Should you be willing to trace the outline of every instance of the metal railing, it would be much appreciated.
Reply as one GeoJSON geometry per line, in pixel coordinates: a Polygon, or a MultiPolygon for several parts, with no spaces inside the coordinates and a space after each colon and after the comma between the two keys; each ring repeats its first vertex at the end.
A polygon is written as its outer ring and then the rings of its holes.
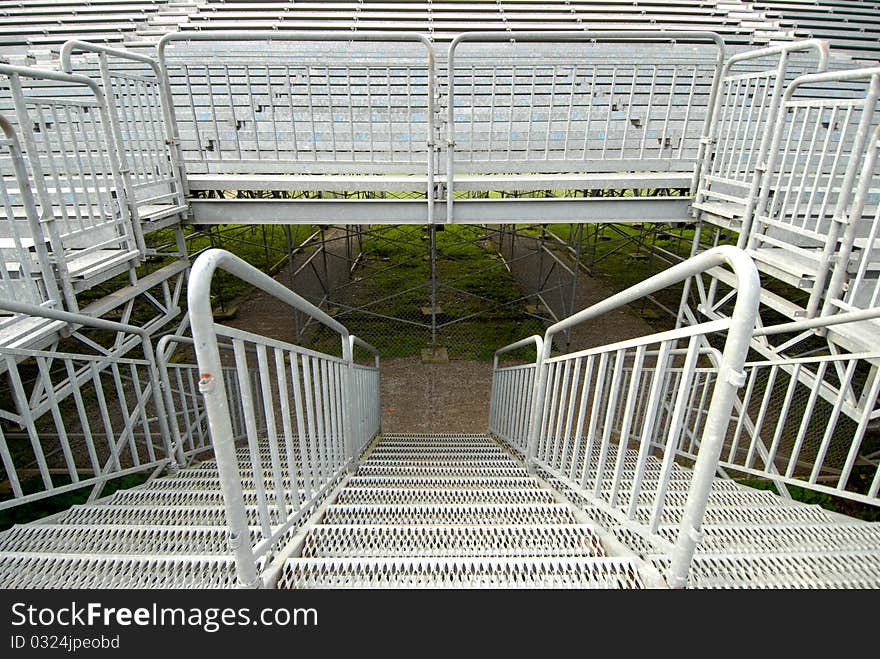
{"type": "Polygon", "coordinates": [[[351,369],[354,411],[354,418],[352,426],[354,452],[358,455],[364,451],[372,440],[381,432],[381,413],[379,367],[379,354],[376,348],[354,335],[349,337],[352,358],[351,369]],[[368,366],[354,363],[354,357],[357,347],[365,350],[373,356],[373,366],[368,366]]]}
{"type": "MultiPolygon", "coordinates": [[[[827,316],[839,311],[850,311],[875,308],[880,305],[880,233],[880,156],[880,125],[873,130],[866,152],[853,200],[847,216],[840,247],[828,285],[822,315],[827,316]]],[[[872,84],[876,85],[878,77],[875,73],[872,84]]]]}
{"type": "MultiPolygon", "coordinates": [[[[0,196],[3,202],[3,214],[0,223],[0,298],[18,301],[33,305],[57,306],[60,301],[54,273],[52,269],[46,240],[39,222],[39,216],[19,142],[12,125],[5,117],[0,116],[0,127],[3,133],[0,148],[12,168],[11,177],[0,176],[0,196]]],[[[5,319],[0,322],[0,327],[6,324],[5,319]]]]}
{"type": "Polygon", "coordinates": [[[135,338],[120,345],[140,348],[141,356],[130,356],[125,348],[92,354],[4,347],[1,368],[10,386],[10,407],[0,410],[0,419],[22,429],[14,434],[9,425],[0,428],[0,457],[12,497],[0,501],[1,509],[90,486],[94,488],[90,498],[96,497],[109,480],[129,474],[174,466],[164,403],[160,391],[160,381],[149,333],[141,328],[97,318],[0,299],[1,310],[59,321],[73,327],[89,327],[135,338]]]}
{"type": "Polygon", "coordinates": [[[464,33],[453,39],[448,52],[446,80],[446,129],[447,221],[451,221],[455,189],[454,176],[461,172],[480,173],[588,172],[593,171],[636,172],[691,171],[698,157],[701,139],[705,136],[724,57],[724,43],[719,35],[709,32],[582,31],[578,32],[464,33]],[[643,52],[635,55],[631,49],[608,52],[609,44],[637,45],[643,52]],[[467,57],[457,53],[464,45],[484,47],[467,57]],[[505,45],[486,50],[485,46],[501,42],[505,45]],[[664,50],[648,51],[653,43],[664,50]]]}
{"type": "Polygon", "coordinates": [[[339,322],[266,275],[225,250],[213,249],[202,254],[193,264],[188,292],[191,327],[200,374],[199,389],[203,396],[218,469],[239,581],[244,586],[256,587],[263,584],[258,565],[276,549],[280,540],[318,505],[347,472],[355,468],[360,450],[378,430],[378,366],[354,368],[353,349],[356,344],[376,354],[376,350],[352,336],[339,322]],[[320,322],[341,337],[342,358],[214,323],[210,300],[210,281],[219,267],[320,322]],[[232,344],[233,364],[239,383],[240,400],[229,400],[220,347],[221,342],[232,344]],[[246,430],[247,458],[240,458],[236,448],[231,408],[240,406],[246,430]],[[242,487],[242,472],[253,474],[257,507],[252,513],[246,508],[242,487]],[[263,407],[258,408],[250,390],[249,368],[257,368],[263,407]],[[257,543],[250,542],[250,524],[261,528],[257,543]],[[257,418],[265,419],[265,434],[258,432],[257,418]]]}
{"type": "Polygon", "coordinates": [[[543,350],[543,338],[537,334],[504,347],[495,352],[493,360],[493,377],[492,381],[489,417],[489,432],[499,437],[524,457],[528,449],[528,434],[530,425],[532,402],[532,393],[543,350]],[[532,345],[536,348],[536,362],[502,367],[499,366],[501,356],[532,345]]]}
{"type": "Polygon", "coordinates": [[[389,173],[427,174],[432,182],[435,163],[435,76],[433,47],[427,36],[407,33],[226,32],[166,34],[158,43],[158,59],[168,82],[188,172],[389,173]]]}
{"type": "MultiPolygon", "coordinates": [[[[695,206],[727,217],[733,229],[748,232],[774,125],[779,112],[780,100],[786,85],[793,77],[792,72],[824,71],[827,65],[828,45],[823,40],[812,39],[736,54],[726,61],[721,72],[718,92],[715,96],[710,125],[698,158],[694,178],[696,190],[695,206]],[[815,52],[815,59],[792,66],[793,55],[815,52]]],[[[744,236],[738,246],[745,247],[744,236]]]]}
{"type": "MultiPolygon", "coordinates": [[[[551,474],[619,522],[646,537],[672,556],[667,581],[673,588],[686,586],[687,576],[739,386],[745,383],[743,368],[756,318],[760,286],[755,265],[741,249],[719,246],[682,263],[547,328],[535,370],[535,383],[528,402],[506,407],[519,417],[508,422],[520,427],[528,417],[527,464],[551,474]],[[559,333],[668,286],[726,263],[733,271],[738,283],[735,309],[732,317],[554,357],[551,353],[553,339],[559,333]],[[725,335],[724,348],[715,366],[711,391],[706,387],[697,452],[686,500],[679,510],[671,511],[666,503],[668,482],[682,439],[695,422],[690,412],[694,409],[693,386],[697,369],[708,367],[706,336],[720,333],[725,335]],[[659,524],[672,518],[680,524],[677,540],[672,545],[658,536],[659,524]],[[649,465],[649,456],[659,448],[661,466],[649,465]]],[[[510,389],[499,374],[493,387],[491,409],[500,409],[510,389]]],[[[516,447],[517,433],[501,435],[516,447]]],[[[509,347],[521,347],[532,338],[509,347]]]]}
{"type": "MultiPolygon", "coordinates": [[[[194,363],[172,361],[176,350],[180,344],[193,346],[193,338],[180,335],[166,335],[159,340],[156,348],[158,364],[165,398],[172,443],[177,462],[181,466],[186,465],[193,456],[213,449],[209,434],[207,415],[198,387],[199,369],[194,363]]],[[[244,400],[240,382],[235,368],[224,367],[228,400],[244,400]]],[[[247,430],[240,407],[231,407],[233,435],[236,441],[246,437],[247,430]]],[[[257,408],[262,407],[262,391],[259,385],[259,372],[255,369],[249,369],[249,394],[256,403],[257,408]]],[[[257,431],[266,433],[265,419],[257,417],[257,431]]],[[[232,351],[232,345],[227,343],[219,346],[222,350],[232,351]]]]}
{"type": "Polygon", "coordinates": [[[133,224],[126,198],[127,191],[119,165],[110,115],[105,97],[97,83],[87,77],[0,64],[0,76],[7,81],[39,208],[40,220],[51,247],[51,256],[68,310],[78,310],[74,278],[91,280],[112,269],[138,260],[141,241],[138,237],[140,229],[133,224]]]}
{"type": "Polygon", "coordinates": [[[132,216],[139,217],[141,210],[147,211],[156,206],[171,206],[174,210],[185,206],[186,185],[180,169],[179,143],[175,134],[165,80],[156,60],[135,52],[74,40],[64,43],[60,53],[61,68],[69,74],[80,73],[100,81],[110,112],[119,162],[130,197],[132,216]],[[87,55],[97,57],[97,69],[87,55]]]}
{"type": "MultiPolygon", "coordinates": [[[[870,352],[784,357],[748,362],[744,365],[746,384],[735,405],[734,415],[719,463],[725,471],[741,473],[772,481],[780,486],[790,485],[874,506],[880,505],[880,454],[866,442],[869,426],[880,419],[880,378],[878,374],[880,352],[870,352]]],[[[760,337],[867,323],[880,317],[879,308],[756,329],[754,336],[760,337]]],[[[682,455],[693,457],[693,447],[679,446],[682,455]]],[[[699,436],[700,426],[697,422],[693,431],[699,436]]]]}
{"type": "MultiPolygon", "coordinates": [[[[795,272],[811,277],[810,298],[806,305],[806,317],[813,317],[819,309],[836,255],[841,251],[840,239],[846,236],[854,240],[860,230],[865,238],[863,217],[849,217],[848,213],[871,134],[877,126],[877,104],[880,97],[880,67],[823,73],[800,76],[786,88],[775,123],[753,221],[747,236],[749,251],[772,249],[779,266],[785,268],[785,259],[794,260],[795,272]],[[856,87],[845,93],[839,89],[841,82],[856,87]],[[837,94],[829,95],[828,90],[838,88],[837,94]],[[854,225],[847,233],[843,227],[848,224],[854,225]]],[[[847,257],[852,248],[845,245],[847,257]]]]}

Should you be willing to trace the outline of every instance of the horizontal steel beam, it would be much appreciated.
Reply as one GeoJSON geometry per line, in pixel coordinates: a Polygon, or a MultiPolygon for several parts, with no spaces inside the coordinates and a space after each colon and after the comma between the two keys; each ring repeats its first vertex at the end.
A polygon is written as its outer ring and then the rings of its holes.
{"type": "MultiPolygon", "coordinates": [[[[674,223],[690,221],[688,212],[692,198],[685,196],[668,197],[464,199],[455,201],[455,224],[653,222],[674,223]]],[[[192,225],[233,224],[427,224],[427,205],[425,200],[392,200],[238,199],[232,200],[214,199],[206,200],[192,199],[192,225]]],[[[445,223],[445,202],[437,202],[434,207],[436,223],[445,223]]]]}

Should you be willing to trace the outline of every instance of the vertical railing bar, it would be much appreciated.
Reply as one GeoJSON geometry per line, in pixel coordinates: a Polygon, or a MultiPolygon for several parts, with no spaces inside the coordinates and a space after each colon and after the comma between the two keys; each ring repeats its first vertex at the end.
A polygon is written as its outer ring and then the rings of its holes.
{"type": "Polygon", "coordinates": [[[319,421],[315,399],[316,391],[312,376],[312,359],[306,355],[302,355],[302,363],[306,409],[311,451],[315,461],[314,465],[318,478],[314,484],[316,490],[327,481],[327,474],[324,463],[324,457],[320,445],[320,431],[318,425],[319,421]]]}
{"type": "Polygon", "coordinates": [[[630,87],[630,93],[628,101],[626,115],[623,124],[623,130],[621,142],[621,151],[620,155],[621,159],[626,159],[626,141],[629,127],[632,116],[632,109],[634,98],[635,88],[637,83],[638,73],[637,65],[633,63],[633,72],[630,87]]]}
{"type": "Polygon", "coordinates": [[[669,480],[676,456],[676,447],[682,429],[681,425],[698,355],[699,341],[700,337],[695,335],[690,338],[675,405],[672,413],[664,451],[664,455],[655,495],[654,503],[649,526],[652,534],[656,534],[661,522],[669,480]]]}
{"type": "MultiPolygon", "coordinates": [[[[799,455],[808,429],[813,416],[813,411],[822,387],[819,385],[810,387],[810,393],[804,413],[792,449],[785,475],[788,478],[792,477],[796,468],[799,455]]],[[[820,383],[825,381],[825,374],[829,363],[825,361],[820,363],[816,373],[815,382],[820,383]]]]}
{"type": "Polygon", "coordinates": [[[328,407],[326,401],[326,374],[323,361],[315,357],[311,357],[312,374],[314,379],[314,399],[316,423],[318,434],[318,443],[317,447],[324,467],[325,478],[329,480],[333,475],[334,458],[332,444],[328,441],[329,427],[327,416],[328,407]]]}
{"type": "Polygon", "coordinates": [[[288,355],[288,361],[290,365],[294,404],[300,459],[303,465],[304,493],[306,501],[312,499],[313,483],[317,462],[312,444],[307,441],[307,431],[304,426],[303,397],[300,387],[300,376],[298,364],[299,359],[297,354],[291,351],[288,355]]]}
{"type": "Polygon", "coordinates": [[[572,64],[570,70],[569,99],[568,99],[566,119],[566,127],[564,133],[564,139],[562,153],[562,160],[573,160],[569,153],[569,143],[570,139],[573,110],[575,99],[575,91],[577,76],[577,64],[572,64]]]}
{"type": "MultiPolygon", "coordinates": [[[[781,208],[785,216],[789,216],[789,223],[793,226],[797,226],[800,224],[796,214],[796,209],[791,207],[790,202],[796,182],[793,173],[797,167],[799,161],[803,150],[803,146],[807,131],[806,128],[809,124],[813,108],[808,107],[803,109],[803,118],[800,124],[800,129],[793,149],[791,152],[791,173],[786,173],[783,168],[779,174],[787,179],[786,190],[781,203],[781,208]]],[[[803,170],[800,175],[802,180],[806,177],[807,173],[803,170]]],[[[805,228],[801,223],[800,228],[805,228]]]]}
{"type": "MultiPolygon", "coordinates": [[[[234,137],[237,155],[239,161],[244,159],[238,123],[235,99],[235,95],[233,91],[233,83],[229,64],[223,63],[221,67],[224,73],[226,84],[229,106],[231,114],[232,128],[232,133],[234,137]]],[[[253,103],[251,98],[250,108],[253,118],[253,103]]],[[[248,65],[246,63],[243,67],[246,73],[248,65]]]]}
{"type": "Polygon", "coordinates": [[[313,149],[313,161],[318,162],[318,133],[315,126],[315,108],[312,91],[312,67],[305,68],[306,85],[305,94],[308,101],[308,105],[313,149]]]}
{"type": "Polygon", "coordinates": [[[853,374],[858,360],[852,359],[846,369],[845,377],[841,382],[840,390],[834,404],[830,415],[827,421],[826,430],[824,434],[817,453],[809,479],[809,484],[815,484],[818,478],[824,464],[828,449],[832,440],[839,416],[845,400],[845,389],[846,383],[851,382],[853,374]]]}
{"type": "Polygon", "coordinates": [[[580,485],[582,489],[586,489],[586,485],[590,470],[592,459],[593,446],[595,441],[595,435],[601,408],[604,385],[606,379],[606,375],[609,353],[603,352],[600,356],[597,372],[590,415],[590,420],[587,435],[587,442],[585,447],[584,462],[582,472],[580,485]]]}
{"type": "Polygon", "coordinates": [[[140,465],[140,456],[135,441],[134,432],[127,414],[129,407],[125,394],[124,387],[119,371],[119,367],[118,363],[114,362],[110,364],[110,372],[113,378],[117,395],[117,400],[124,425],[120,433],[119,439],[127,435],[126,443],[129,448],[133,463],[136,467],[140,465]]]}
{"type": "MultiPolygon", "coordinates": [[[[91,426],[85,406],[80,386],[72,386],[71,390],[75,403],[81,427],[83,431],[84,440],[94,475],[98,475],[100,471],[100,462],[97,455],[95,447],[94,440],[91,430],[91,426]]],[[[72,384],[76,385],[78,379],[71,359],[64,359],[65,366],[68,378],[72,384]]]]}
{"type": "Polygon", "coordinates": [[[264,538],[269,538],[272,534],[267,498],[265,490],[265,476],[257,438],[256,415],[251,384],[250,375],[248,371],[246,349],[244,343],[241,339],[232,339],[236,371],[241,391],[241,403],[246,428],[247,442],[252,465],[252,470],[261,530],[264,538]]]}
{"type": "MultiPolygon", "coordinates": [[[[583,157],[584,161],[588,160],[588,155],[591,149],[589,144],[590,136],[590,131],[592,120],[592,103],[588,103],[585,105],[586,111],[586,117],[584,138],[583,157]]],[[[592,65],[592,75],[590,85],[589,97],[593,99],[597,78],[598,65],[592,65]]]]}
{"type": "MultiPolygon", "coordinates": [[[[587,359],[586,365],[584,369],[583,383],[580,394],[580,401],[575,430],[574,445],[573,453],[571,463],[569,470],[569,479],[574,481],[581,450],[586,412],[589,398],[588,390],[589,391],[595,359],[594,355],[589,355],[587,359]]],[[[589,457],[586,453],[584,460],[588,460],[589,457]]]]}
{"type": "MultiPolygon", "coordinates": [[[[141,387],[136,365],[133,362],[130,366],[132,384],[136,401],[136,407],[139,414],[142,426],[144,430],[144,440],[147,453],[150,462],[156,462],[156,457],[151,434],[149,427],[149,422],[146,415],[146,390],[141,387]]],[[[151,398],[155,396],[158,392],[150,390],[151,398]]],[[[161,409],[156,411],[161,414],[161,409]]]]}
{"type": "Polygon", "coordinates": [[[90,366],[92,373],[92,380],[98,404],[98,407],[104,427],[109,449],[111,456],[111,461],[107,467],[110,470],[121,470],[120,456],[117,442],[109,414],[109,407],[105,397],[102,383],[100,377],[100,372],[96,363],[92,362],[90,366]]]}
{"type": "Polygon", "coordinates": [[[561,436],[566,408],[566,403],[570,403],[568,396],[571,366],[571,360],[566,359],[563,371],[563,376],[558,401],[558,406],[556,414],[554,434],[552,450],[552,461],[550,461],[551,466],[556,467],[555,457],[558,453],[557,449],[562,441],[566,441],[561,436]]]}
{"type": "Polygon", "coordinates": [[[647,399],[648,404],[642,424],[642,430],[636,466],[633,475],[630,500],[627,512],[627,517],[632,520],[636,518],[639,499],[648,459],[649,458],[654,437],[655,421],[657,417],[657,412],[661,405],[661,401],[665,394],[664,386],[667,382],[667,364],[671,347],[671,341],[663,341],[660,345],[656,359],[656,363],[652,380],[650,393],[647,399]]]}
{"type": "Polygon", "coordinates": [[[565,470],[565,466],[568,462],[572,440],[571,434],[575,405],[577,398],[580,375],[582,364],[582,357],[577,357],[574,363],[574,373],[569,395],[569,400],[564,433],[565,439],[564,449],[559,468],[561,472],[565,470]]]}
{"type": "MultiPolygon", "coordinates": [[[[335,464],[343,464],[345,455],[344,444],[345,439],[342,430],[342,422],[341,417],[343,406],[341,398],[341,377],[339,371],[340,365],[334,362],[329,364],[328,363],[330,396],[330,414],[333,440],[338,452],[337,455],[342,456],[342,460],[335,464]]],[[[351,402],[352,406],[352,412],[359,411],[358,408],[360,404],[360,389],[356,386],[355,400],[351,402]]],[[[359,448],[359,442],[355,445],[359,448]]]]}
{"type": "Polygon", "coordinates": [[[618,494],[623,474],[625,459],[629,442],[629,433],[633,419],[634,408],[638,397],[638,391],[641,380],[641,371],[643,366],[646,349],[646,345],[641,345],[637,348],[632,367],[632,374],[630,380],[619,438],[617,455],[609,501],[609,505],[614,508],[617,504],[618,494]]]}
{"type": "Polygon", "coordinates": [[[679,158],[684,158],[685,139],[688,134],[688,128],[691,122],[691,113],[694,106],[694,98],[697,82],[698,66],[694,64],[690,90],[687,102],[685,106],[685,114],[683,120],[683,126],[681,138],[679,144],[679,158]]]}
{"type": "Polygon", "coordinates": [[[769,408],[769,404],[772,398],[772,394],[779,368],[774,364],[770,370],[768,377],[768,381],[765,387],[760,408],[754,424],[755,431],[751,439],[744,466],[750,469],[752,463],[757,445],[757,443],[761,441],[760,437],[765,417],[769,408]]]}
{"type": "Polygon", "coordinates": [[[67,433],[66,425],[60,411],[59,406],[51,376],[50,370],[45,357],[37,356],[35,360],[43,383],[53,420],[57,430],[58,438],[67,469],[72,482],[76,484],[80,480],[67,433]]]}
{"type": "Polygon", "coordinates": [[[673,107],[676,89],[678,69],[673,66],[670,84],[669,97],[665,114],[665,117],[659,143],[660,147],[658,153],[661,155],[667,139],[670,138],[669,131],[669,120],[673,113],[673,107]]]}
{"type": "MultiPolygon", "coordinates": [[[[191,103],[190,108],[192,118],[192,122],[197,150],[201,157],[204,158],[205,151],[202,144],[200,123],[196,111],[195,103],[191,103]]],[[[192,88],[192,82],[190,76],[190,66],[185,64],[180,66],[183,71],[189,98],[193,98],[194,94],[192,88]]],[[[210,79],[206,81],[210,86],[210,79]]],[[[207,74],[207,66],[206,71],[207,74]]]]}
{"type": "Polygon", "coordinates": [[[770,449],[766,457],[764,471],[770,471],[775,469],[775,458],[782,436],[784,430],[789,417],[789,413],[794,394],[800,381],[801,364],[795,364],[794,368],[789,374],[789,382],[781,409],[780,409],[770,449]]]}
{"type": "Polygon", "coordinates": [[[317,360],[317,369],[320,373],[320,389],[319,393],[321,405],[320,403],[321,418],[323,418],[323,425],[322,440],[325,446],[328,463],[330,468],[329,473],[331,477],[335,472],[338,464],[344,463],[344,459],[340,459],[337,453],[337,448],[334,441],[332,424],[331,407],[331,396],[328,364],[326,360],[317,360]]]}
{"type": "Polygon", "coordinates": [[[287,385],[287,376],[283,350],[274,347],[273,351],[278,389],[278,399],[280,404],[282,419],[282,430],[284,438],[285,465],[287,469],[290,484],[289,493],[293,513],[298,511],[302,503],[299,492],[299,477],[295,458],[291,417],[290,410],[290,398],[287,385]]]}
{"type": "Polygon", "coordinates": [[[266,423],[266,441],[269,450],[274,490],[273,497],[281,519],[287,519],[288,513],[280,457],[278,453],[278,440],[272,388],[269,373],[269,367],[267,349],[264,344],[256,344],[256,352],[260,385],[262,394],[263,410],[266,423]]]}
{"type": "Polygon", "coordinates": [[[850,479],[854,465],[859,455],[865,433],[869,424],[872,410],[872,402],[877,401],[880,394],[880,377],[875,368],[868,393],[864,398],[868,402],[861,414],[846,459],[836,486],[840,490],[844,490],[850,479]]]}
{"type": "MultiPolygon", "coordinates": [[[[186,370],[187,378],[187,388],[183,384],[180,373],[180,369],[178,369],[177,376],[180,386],[182,394],[187,390],[191,392],[189,398],[192,405],[192,423],[195,428],[195,432],[198,437],[198,447],[208,446],[202,424],[200,420],[201,414],[197,383],[194,377],[194,372],[191,368],[186,370]]],[[[185,407],[188,422],[190,413],[190,406],[186,401],[187,396],[181,395],[181,401],[185,407]]],[[[191,449],[196,449],[195,438],[191,430],[188,434],[191,449]]],[[[237,411],[237,407],[233,405],[233,409],[237,411]]]]}
{"type": "MultiPolygon", "coordinates": [[[[560,377],[561,375],[560,370],[561,362],[556,362],[550,366],[553,376],[549,407],[544,417],[546,420],[544,428],[545,441],[543,445],[543,450],[541,454],[541,459],[545,464],[549,463],[550,446],[551,442],[555,442],[555,437],[550,437],[553,430],[555,418],[557,411],[557,404],[559,395],[560,377]]],[[[548,370],[548,382],[551,375],[548,370]]]]}
{"type": "Polygon", "coordinates": [[[601,159],[606,159],[607,150],[615,95],[617,68],[612,66],[611,73],[611,77],[609,103],[606,119],[604,134],[602,144],[601,159]]]}
{"type": "MultiPolygon", "coordinates": [[[[694,381],[690,388],[689,394],[685,408],[684,416],[681,423],[682,431],[681,438],[676,450],[685,451],[684,443],[687,439],[691,416],[697,408],[696,400],[698,393],[704,389],[700,382],[699,372],[695,371],[694,376],[694,381]]],[[[693,453],[695,439],[692,433],[687,448],[687,453],[693,453]]]]}
{"type": "Polygon", "coordinates": [[[597,498],[602,498],[602,487],[604,479],[605,465],[610,444],[614,424],[615,410],[620,389],[620,382],[623,375],[623,369],[625,354],[625,350],[616,350],[614,356],[614,364],[605,411],[600,449],[596,467],[596,472],[593,495],[597,498]]]}
{"type": "Polygon", "coordinates": [[[292,143],[294,156],[294,160],[299,160],[299,153],[298,140],[296,128],[296,113],[293,101],[293,90],[294,84],[292,81],[291,67],[289,63],[284,63],[283,67],[286,83],[284,86],[287,92],[288,107],[290,112],[290,131],[292,138],[292,143]]]}
{"type": "Polygon", "coordinates": [[[658,68],[656,64],[652,64],[651,69],[652,73],[648,99],[646,107],[645,122],[642,132],[642,136],[640,141],[639,156],[639,160],[644,160],[647,137],[649,131],[651,119],[654,100],[654,95],[657,82],[657,72],[658,68]]]}
{"type": "MultiPolygon", "coordinates": [[[[76,186],[73,178],[73,174],[69,167],[68,155],[71,150],[76,162],[79,181],[82,188],[82,193],[85,203],[85,207],[91,209],[93,206],[89,186],[86,180],[79,147],[68,149],[63,139],[57,116],[57,112],[53,107],[53,116],[58,127],[59,147],[62,151],[64,158],[65,167],[67,168],[68,178],[71,188],[70,192],[75,208],[79,206],[78,199],[80,193],[76,191],[76,186]]],[[[66,124],[71,130],[71,139],[75,141],[71,111],[70,106],[65,106],[63,109],[66,120],[66,124]]],[[[81,229],[85,228],[81,217],[77,214],[81,229]]],[[[61,190],[57,191],[60,201],[63,197],[63,193],[61,190]]]]}

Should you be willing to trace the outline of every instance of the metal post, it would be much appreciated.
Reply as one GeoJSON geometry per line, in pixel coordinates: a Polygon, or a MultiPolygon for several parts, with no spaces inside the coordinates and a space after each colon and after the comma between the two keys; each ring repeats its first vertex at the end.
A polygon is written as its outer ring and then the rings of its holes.
{"type": "MultiPolygon", "coordinates": [[[[288,266],[290,282],[290,289],[295,292],[295,270],[293,250],[293,238],[292,240],[290,225],[283,225],[283,229],[285,237],[288,262],[288,266]]],[[[298,342],[301,338],[301,333],[299,319],[299,311],[293,308],[294,332],[294,336],[298,342]]]]}
{"type": "Polygon", "coordinates": [[[432,350],[435,350],[437,346],[437,285],[436,272],[437,268],[436,229],[436,225],[429,225],[430,237],[430,269],[431,291],[430,295],[431,309],[431,340],[432,350]]]}

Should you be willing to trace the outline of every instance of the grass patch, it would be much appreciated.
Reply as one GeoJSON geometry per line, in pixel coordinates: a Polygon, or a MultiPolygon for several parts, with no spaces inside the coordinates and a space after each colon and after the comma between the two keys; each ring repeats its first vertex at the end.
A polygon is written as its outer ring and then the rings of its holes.
{"type": "MultiPolygon", "coordinates": [[[[437,344],[446,346],[451,358],[490,360],[496,349],[530,334],[543,332],[543,323],[525,313],[526,301],[517,282],[504,266],[481,227],[470,225],[445,226],[436,232],[437,260],[437,344]]],[[[355,271],[355,279],[339,298],[346,308],[339,311],[337,318],[353,333],[375,345],[384,356],[405,357],[419,355],[422,349],[431,344],[431,293],[430,228],[420,225],[382,227],[364,236],[362,265],[355,271]]],[[[311,344],[320,349],[328,347],[332,337],[316,337],[311,344]]]]}

